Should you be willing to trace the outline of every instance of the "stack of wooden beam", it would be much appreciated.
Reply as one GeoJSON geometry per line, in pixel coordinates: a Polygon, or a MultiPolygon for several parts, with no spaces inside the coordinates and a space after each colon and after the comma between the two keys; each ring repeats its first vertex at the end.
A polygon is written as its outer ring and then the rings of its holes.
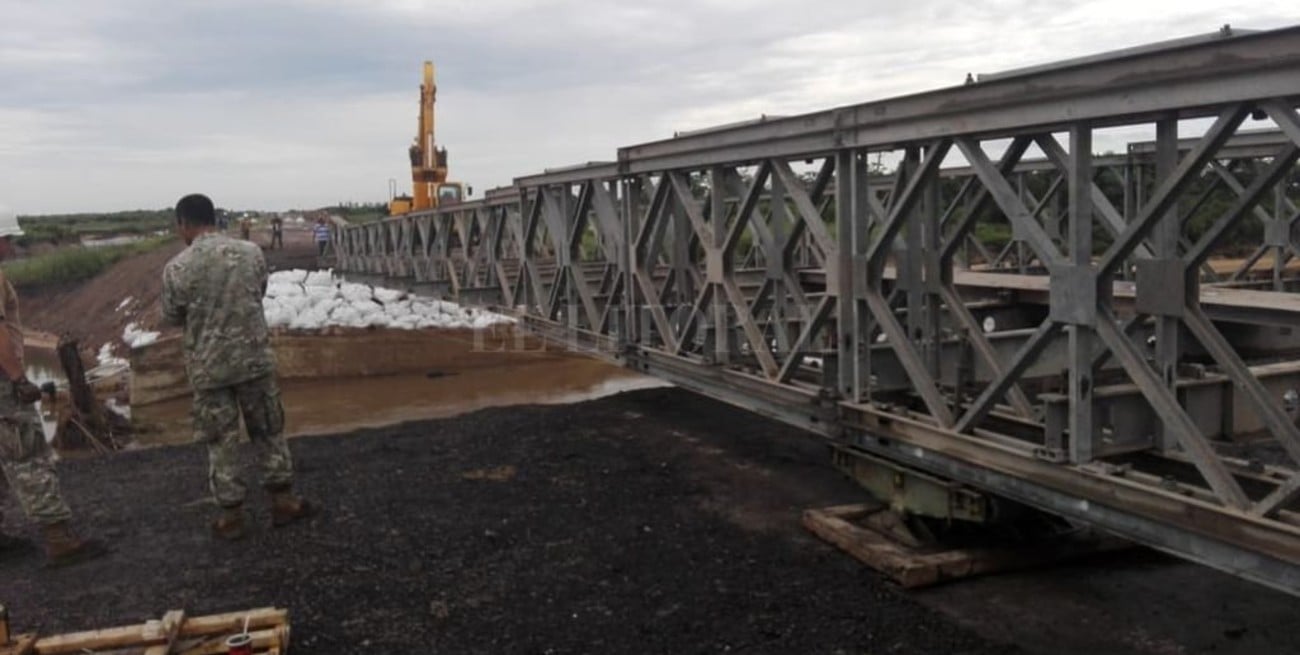
{"type": "Polygon", "coordinates": [[[252,652],[265,655],[284,655],[288,652],[290,631],[287,609],[264,608],[239,612],[188,618],[182,610],[169,611],[161,619],[120,627],[54,635],[22,634],[11,636],[7,618],[0,612],[0,655],[42,655],[94,653],[100,655],[221,655],[227,653],[226,640],[231,636],[247,632],[252,639],[252,652]]]}

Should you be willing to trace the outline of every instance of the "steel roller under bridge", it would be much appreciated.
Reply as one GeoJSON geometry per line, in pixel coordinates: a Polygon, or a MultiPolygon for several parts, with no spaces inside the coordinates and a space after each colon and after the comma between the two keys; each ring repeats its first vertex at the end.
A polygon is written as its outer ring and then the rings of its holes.
{"type": "Polygon", "coordinates": [[[618,149],[616,161],[545,171],[461,205],[336,231],[337,267],[346,272],[404,278],[403,284],[510,314],[538,335],[824,436],[841,452],[870,456],[1065,517],[1293,594],[1300,594],[1300,297],[1294,292],[1300,191],[1300,28],[1238,33],[1227,28],[1215,34],[967,80],[967,84],[915,95],[698,131],[618,149]]]}

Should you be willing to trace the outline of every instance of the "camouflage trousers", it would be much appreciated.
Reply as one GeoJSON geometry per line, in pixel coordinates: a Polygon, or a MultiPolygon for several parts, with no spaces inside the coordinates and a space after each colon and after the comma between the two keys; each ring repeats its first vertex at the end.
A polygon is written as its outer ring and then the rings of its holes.
{"type": "Polygon", "coordinates": [[[58,480],[51,457],[51,450],[45,438],[43,426],[33,404],[19,402],[14,396],[12,383],[0,379],[0,472],[0,487],[6,480],[29,518],[41,524],[51,524],[70,519],[71,513],[61,494],[58,480]]]}
{"type": "Polygon", "coordinates": [[[250,440],[257,448],[262,471],[262,484],[269,492],[288,491],[293,483],[292,457],[284,436],[284,415],[278,385],[273,375],[227,387],[195,391],[193,401],[193,422],[196,441],[207,445],[209,456],[209,485],[215,501],[222,507],[238,507],[246,497],[246,487],[241,478],[238,454],[241,415],[250,440]]]}

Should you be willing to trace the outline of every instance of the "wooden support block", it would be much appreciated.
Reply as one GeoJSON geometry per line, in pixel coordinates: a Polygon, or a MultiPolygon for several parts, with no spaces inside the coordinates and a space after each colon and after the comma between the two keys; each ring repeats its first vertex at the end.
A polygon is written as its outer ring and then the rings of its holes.
{"type": "MultiPolygon", "coordinates": [[[[252,647],[255,651],[275,648],[280,649],[287,647],[288,633],[286,626],[278,626],[272,628],[249,632],[252,639],[252,647]]],[[[223,633],[215,638],[204,642],[194,647],[181,651],[179,655],[224,655],[227,651],[224,644],[225,638],[230,635],[223,633]]],[[[228,634],[236,634],[240,630],[236,630],[228,634]]]]}
{"type": "Polygon", "coordinates": [[[8,644],[0,644],[0,655],[33,655],[36,653],[35,648],[37,641],[37,636],[34,634],[23,634],[12,637],[12,640],[7,640],[8,644]]]}
{"type": "Polygon", "coordinates": [[[1131,547],[1131,543],[1115,538],[1072,539],[1061,537],[1050,537],[1014,546],[967,548],[932,551],[922,551],[902,544],[874,530],[857,525],[853,522],[880,511],[879,505],[847,505],[820,509],[806,510],[803,515],[803,525],[819,537],[833,544],[869,566],[892,579],[905,588],[917,588],[987,573],[1025,569],[1090,554],[1113,551],[1131,547]]]}
{"type": "Polygon", "coordinates": [[[179,634],[180,629],[185,620],[183,610],[173,610],[163,616],[161,628],[167,642],[144,649],[143,655],[170,655],[179,634]]]}

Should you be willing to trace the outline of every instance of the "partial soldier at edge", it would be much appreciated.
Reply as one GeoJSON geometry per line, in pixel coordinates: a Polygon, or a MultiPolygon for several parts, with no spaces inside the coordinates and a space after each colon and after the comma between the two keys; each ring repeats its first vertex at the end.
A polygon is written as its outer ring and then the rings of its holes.
{"type": "Polygon", "coordinates": [[[211,527],[220,538],[237,539],[245,535],[244,502],[247,489],[240,478],[237,454],[241,414],[250,439],[260,450],[263,486],[271,495],[273,526],[281,526],[314,514],[313,505],[292,492],[294,477],[292,457],[283,433],[284,415],[262,302],[269,274],[260,248],[248,242],[234,239],[217,232],[214,205],[206,196],[194,194],[183,197],[176,205],[177,231],[188,247],[166,265],[163,275],[162,309],[164,321],[184,328],[183,345],[187,373],[193,392],[193,413],[195,441],[206,444],[209,452],[209,486],[221,512],[211,527]]]}
{"type": "MultiPolygon", "coordinates": [[[[42,423],[34,405],[41,397],[41,391],[26,378],[23,336],[16,292],[0,269],[0,473],[0,484],[7,480],[29,519],[40,525],[48,563],[52,565],[66,565],[103,555],[108,550],[96,540],[82,540],[69,526],[72,514],[62,495],[42,423]]],[[[12,252],[11,237],[23,234],[14,215],[0,215],[0,261],[12,252]]],[[[0,555],[27,543],[0,531],[0,555]]],[[[3,512],[0,512],[0,528],[3,527],[3,512]]]]}

